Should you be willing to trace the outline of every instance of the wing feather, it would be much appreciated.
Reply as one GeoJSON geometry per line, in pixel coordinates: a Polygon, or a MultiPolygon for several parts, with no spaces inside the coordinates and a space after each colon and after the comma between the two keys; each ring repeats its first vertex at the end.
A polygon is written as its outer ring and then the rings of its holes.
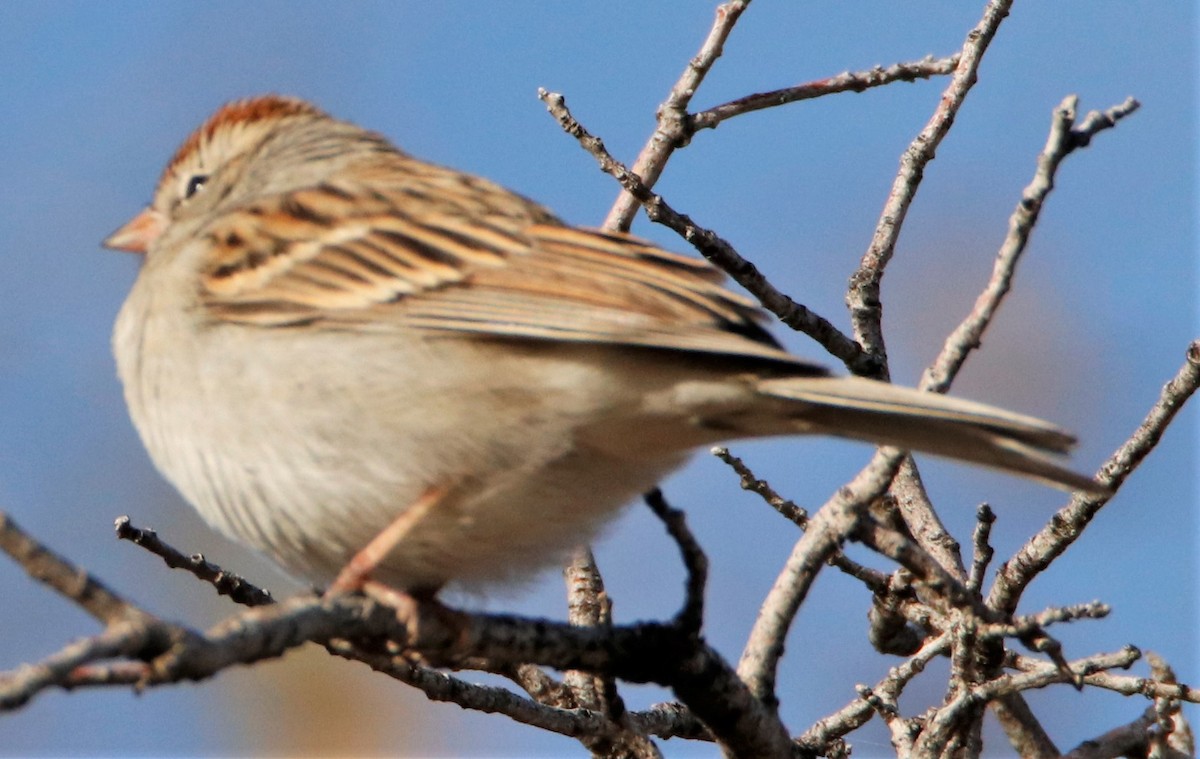
{"type": "Polygon", "coordinates": [[[531,202],[481,180],[466,181],[425,169],[420,177],[398,170],[391,179],[376,173],[369,187],[341,181],[257,200],[212,222],[205,232],[213,251],[202,277],[204,306],[214,320],[260,326],[327,325],[333,328],[369,324],[372,329],[407,328],[511,337],[633,345],[768,359],[816,373],[824,371],[786,354],[761,326],[762,315],[753,303],[723,288],[723,275],[705,262],[666,252],[631,236],[565,226],[531,202]],[[489,216],[479,209],[499,209],[489,216]]]}

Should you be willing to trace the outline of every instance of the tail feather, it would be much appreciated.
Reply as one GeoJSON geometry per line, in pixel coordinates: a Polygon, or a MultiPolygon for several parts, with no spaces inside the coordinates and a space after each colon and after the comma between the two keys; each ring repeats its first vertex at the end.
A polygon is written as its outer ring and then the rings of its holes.
{"type": "Polygon", "coordinates": [[[757,389],[763,394],[789,401],[787,415],[805,432],[837,436],[934,454],[1028,476],[1064,489],[1103,493],[1108,490],[1092,479],[1062,466],[1050,455],[1067,453],[1076,441],[1067,431],[1037,418],[1013,413],[989,405],[860,378],[795,377],[760,381],[757,389]]]}

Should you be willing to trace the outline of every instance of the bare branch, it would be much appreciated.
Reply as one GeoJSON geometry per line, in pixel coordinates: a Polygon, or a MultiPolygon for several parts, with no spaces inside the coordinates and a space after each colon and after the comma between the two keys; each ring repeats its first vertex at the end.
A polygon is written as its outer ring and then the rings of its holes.
{"type": "Polygon", "coordinates": [[[976,525],[973,535],[973,555],[971,571],[968,579],[967,586],[970,590],[977,593],[981,589],[986,571],[994,555],[994,551],[989,541],[992,526],[996,518],[994,513],[987,504],[982,504],[977,508],[976,519],[976,525]]]}
{"type": "Polygon", "coordinates": [[[595,157],[601,169],[615,178],[644,206],[650,220],[667,226],[693,245],[704,257],[725,271],[786,325],[811,337],[855,373],[868,374],[873,370],[870,358],[864,356],[859,346],[828,321],[796,302],[773,286],[751,262],[745,259],[727,242],[710,230],[698,226],[688,217],[675,211],[658,195],[652,193],[637,175],[633,173],[609,154],[600,139],[593,136],[569,113],[562,95],[540,89],[538,95],[565,131],[579,141],[582,147],[595,157]]]}
{"type": "MultiPolygon", "coordinates": [[[[853,537],[876,552],[891,559],[906,569],[924,585],[934,591],[941,598],[945,598],[952,606],[969,607],[975,604],[972,595],[964,584],[905,534],[874,519],[863,519],[859,524],[853,537]]],[[[980,611],[986,613],[981,607],[980,611]]]]}
{"type": "MultiPolygon", "coordinates": [[[[950,83],[945,90],[933,115],[901,157],[900,166],[871,242],[856,271],[851,275],[845,299],[850,312],[854,341],[872,361],[859,361],[858,368],[879,379],[891,379],[882,327],[881,284],[885,269],[892,256],[907,213],[915,197],[926,166],[934,157],[937,149],[974,84],[982,57],[1011,5],[1011,0],[990,0],[981,21],[968,33],[950,83]]],[[[901,508],[915,541],[939,561],[946,570],[965,578],[966,573],[957,543],[945,528],[929,501],[920,480],[916,464],[907,460],[893,488],[901,503],[901,508]]]]}
{"type": "Polygon", "coordinates": [[[1008,637],[1022,639],[1032,635],[1039,635],[1043,628],[1056,624],[1070,622],[1083,619],[1103,619],[1111,613],[1111,607],[1098,601],[1088,603],[1068,606],[1054,607],[1033,615],[1015,617],[1009,624],[991,624],[981,628],[979,634],[981,639],[988,639],[998,637],[1008,637]]]}
{"type": "Polygon", "coordinates": [[[700,636],[704,613],[704,601],[708,572],[708,560],[697,540],[687,526],[684,512],[670,507],[660,490],[656,488],[644,495],[644,500],[654,513],[664,524],[668,532],[679,548],[686,572],[687,580],[684,604],[676,616],[676,623],[683,631],[696,636],[700,636]]]}
{"type": "MultiPolygon", "coordinates": [[[[801,530],[808,530],[810,518],[805,510],[799,507],[793,502],[782,497],[764,480],[758,479],[745,463],[739,458],[731,454],[726,447],[714,447],[710,452],[731,467],[740,478],[740,485],[743,489],[756,493],[775,510],[798,526],[801,530]]],[[[847,574],[863,582],[872,592],[880,593],[886,592],[889,586],[888,577],[883,573],[865,566],[852,560],[839,549],[829,560],[830,564],[847,574]]]]}
{"type": "MultiPolygon", "coordinates": [[[[1083,684],[1103,688],[1126,696],[1141,695],[1151,699],[1170,699],[1200,704],[1200,688],[1195,688],[1173,681],[1163,681],[1154,679],[1121,675],[1105,672],[1088,674],[1083,677],[1083,684]]],[[[1014,656],[1011,663],[1014,667],[1027,672],[1041,671],[1050,665],[1035,659],[1021,656],[1014,656]]]]}
{"type": "MultiPolygon", "coordinates": [[[[590,550],[586,548],[580,548],[574,553],[571,562],[563,569],[567,587],[568,621],[572,625],[605,627],[611,624],[611,600],[607,595],[601,575],[590,550]]],[[[602,674],[572,670],[564,673],[563,685],[569,690],[578,706],[612,716],[620,716],[625,710],[617,690],[616,682],[602,674]]]]}
{"type": "Polygon", "coordinates": [[[561,709],[543,705],[529,699],[524,699],[505,689],[469,683],[441,672],[409,662],[398,656],[370,655],[343,640],[335,640],[326,645],[330,651],[351,660],[362,661],[378,671],[421,690],[430,700],[454,703],[462,707],[489,713],[500,713],[519,722],[561,734],[576,737],[603,734],[607,721],[602,715],[582,709],[561,709]]]}
{"type": "Polygon", "coordinates": [[[915,607],[926,613],[928,609],[916,601],[911,576],[906,570],[900,570],[892,574],[887,590],[875,594],[868,612],[868,641],[877,652],[899,656],[911,656],[923,646],[928,636],[925,631],[931,627],[927,624],[916,624],[908,617],[915,607]]]}
{"type": "Polygon", "coordinates": [[[687,119],[688,137],[701,130],[715,128],[724,121],[736,116],[790,103],[848,91],[859,92],[900,81],[911,82],[951,73],[958,66],[959,54],[937,59],[930,56],[918,61],[902,62],[888,67],[878,66],[865,71],[847,72],[791,87],[746,96],[697,113],[687,119]]]}
{"type": "MultiPolygon", "coordinates": [[[[991,608],[1010,613],[1014,611],[1025,588],[1078,538],[1089,523],[1109,500],[1107,496],[1077,494],[1011,559],[1001,567],[987,601],[991,608]]],[[[1131,474],[1157,444],[1166,428],[1200,384],[1200,339],[1190,344],[1185,361],[1175,377],[1164,386],[1159,398],[1132,436],[1102,465],[1097,475],[1097,481],[1114,490],[1131,474]]]]}
{"type": "MultiPolygon", "coordinates": [[[[692,58],[657,113],[657,127],[634,163],[633,172],[643,178],[647,189],[656,183],[674,150],[687,142],[689,136],[687,107],[707,74],[722,53],[725,42],[750,0],[730,0],[718,6],[714,23],[697,54],[692,58]]],[[[605,230],[628,231],[640,201],[627,192],[619,195],[604,224],[605,230]]]]}
{"type": "MultiPolygon", "coordinates": [[[[144,620],[116,621],[99,635],[77,641],[37,663],[24,665],[14,671],[0,674],[0,711],[9,711],[22,706],[39,693],[51,687],[75,687],[87,683],[71,678],[76,669],[88,663],[119,657],[136,657],[152,647],[163,648],[163,636],[144,620]]],[[[135,670],[140,678],[145,676],[146,665],[139,665],[135,670]]]]}
{"type": "Polygon", "coordinates": [[[330,652],[348,659],[365,663],[380,672],[418,689],[432,701],[453,703],[467,709],[504,715],[517,722],[578,739],[589,745],[603,739],[614,743],[624,737],[606,716],[595,711],[579,708],[559,708],[521,697],[506,689],[467,682],[459,678],[407,661],[403,657],[367,653],[345,640],[334,640],[325,645],[330,652]]]}
{"type": "MultiPolygon", "coordinates": [[[[791,87],[751,95],[690,115],[687,108],[707,73],[722,53],[724,43],[740,15],[749,3],[745,2],[728,2],[718,7],[715,22],[698,54],[690,60],[687,68],[659,109],[656,129],[633,164],[632,171],[642,178],[647,188],[654,186],[674,151],[687,145],[696,132],[715,128],[722,122],[736,116],[786,104],[847,91],[859,92],[900,81],[913,81],[951,73],[957,64],[958,56],[898,63],[888,67],[877,66],[869,70],[844,73],[791,87]]],[[[620,195],[607,216],[604,227],[611,230],[628,231],[640,201],[627,191],[620,195]]]]}
{"type": "MultiPolygon", "coordinates": [[[[500,689],[472,684],[399,658],[377,654],[344,640],[331,640],[325,646],[332,654],[351,660],[366,663],[374,669],[420,690],[431,700],[453,702],[464,708],[503,714],[517,721],[573,737],[615,739],[621,733],[601,712],[581,710],[573,698],[569,706],[561,703],[542,706],[500,689]]],[[[155,532],[134,527],[126,516],[116,520],[117,537],[132,542],[162,558],[169,568],[184,568],[200,579],[213,585],[221,595],[228,595],[237,603],[249,606],[259,606],[275,603],[269,593],[205,560],[201,554],[188,556],[157,536],[155,532]]],[[[122,663],[73,672],[70,681],[57,683],[69,687],[103,684],[137,683],[146,677],[145,665],[131,668],[122,663]]],[[[512,668],[528,690],[538,687],[540,693],[552,692],[563,701],[562,687],[531,664],[512,668]],[[534,673],[541,674],[544,678],[534,687],[534,673]]],[[[86,660],[116,656],[118,651],[91,657],[86,660]]]]}
{"type": "Polygon", "coordinates": [[[887,199],[873,238],[856,271],[851,277],[846,299],[849,308],[855,342],[878,361],[876,377],[883,379],[889,378],[881,324],[880,285],[885,269],[893,254],[900,230],[913,200],[927,164],[931,161],[976,80],[979,65],[1002,20],[1007,16],[1012,0],[990,0],[982,19],[968,34],[955,70],[934,114],[902,156],[900,169],[887,199]]]}
{"type": "Polygon", "coordinates": [[[914,735],[910,725],[900,714],[898,704],[893,700],[884,698],[865,685],[858,685],[856,689],[861,697],[880,717],[886,725],[891,735],[891,742],[896,750],[897,756],[911,756],[914,735]]]}
{"type": "Polygon", "coordinates": [[[686,707],[678,703],[662,703],[652,706],[649,710],[629,713],[629,723],[638,731],[644,734],[665,738],[675,737],[712,742],[714,739],[711,733],[686,707]]]}
{"type": "Polygon", "coordinates": [[[54,552],[21,529],[7,513],[0,511],[0,549],[6,553],[31,577],[46,585],[77,605],[100,622],[107,624],[142,618],[143,612],[85,571],[54,552]]]}
{"type": "Polygon", "coordinates": [[[738,666],[738,672],[756,697],[765,703],[774,705],[776,670],[784,649],[784,640],[798,610],[821,568],[851,535],[857,530],[869,503],[881,495],[894,477],[902,456],[899,450],[881,447],[872,460],[854,479],[835,494],[812,519],[808,530],[797,543],[761,607],[738,666]]]}
{"type": "Polygon", "coordinates": [[[947,338],[939,355],[925,371],[920,382],[919,388],[936,392],[946,392],[971,351],[979,347],[982,337],[1010,288],[1017,264],[1025,250],[1046,198],[1054,187],[1054,179],[1061,162],[1076,149],[1087,145],[1094,134],[1114,126],[1121,119],[1135,111],[1140,105],[1132,98],[1102,113],[1094,111],[1088,114],[1079,126],[1075,126],[1078,97],[1069,96],[1055,109],[1047,143],[1039,157],[1034,178],[1026,188],[1010,219],[1008,233],[996,257],[991,277],[970,313],[947,338]]]}
{"type": "Polygon", "coordinates": [[[1144,755],[1148,753],[1151,733],[1156,725],[1156,716],[1153,707],[1149,707],[1136,719],[1130,723],[1115,728],[1094,739],[1087,741],[1066,754],[1062,759],[1115,759],[1128,756],[1144,755]]]}
{"type": "MultiPolygon", "coordinates": [[[[1189,759],[1195,756],[1195,741],[1190,725],[1183,713],[1177,700],[1169,697],[1159,696],[1154,699],[1154,710],[1158,729],[1150,735],[1148,759],[1189,759]]],[[[1169,683],[1178,683],[1173,669],[1167,661],[1153,652],[1147,652],[1146,657],[1151,669],[1151,674],[1157,681],[1169,683]]]]}
{"type": "MultiPolygon", "coordinates": [[[[1067,97],[1055,111],[1047,143],[1039,158],[1036,172],[1010,219],[1008,234],[997,255],[990,280],[978,297],[972,311],[948,336],[937,358],[925,371],[919,386],[923,389],[938,392],[946,392],[972,350],[978,347],[985,332],[1010,288],[1015,272],[1046,198],[1052,189],[1055,175],[1063,159],[1077,148],[1088,143],[1095,132],[1110,127],[1137,108],[1137,102],[1131,99],[1099,115],[1094,112],[1083,119],[1087,126],[1075,127],[1077,98],[1067,97]]],[[[948,569],[960,573],[964,572],[957,544],[945,529],[925,494],[915,464],[906,462],[894,488],[915,539],[948,569]]]]}
{"type": "Polygon", "coordinates": [[[946,570],[965,581],[966,575],[959,543],[946,528],[930,501],[915,461],[911,455],[907,455],[902,463],[897,477],[889,491],[895,499],[904,521],[914,541],[946,570]]]}
{"type": "Polygon", "coordinates": [[[1027,759],[1057,759],[1060,753],[1057,747],[1033,713],[1022,694],[1017,693],[1001,695],[989,705],[1018,756],[1027,759]]]}
{"type": "Polygon", "coordinates": [[[1066,672],[1054,665],[1042,665],[1035,671],[1001,676],[962,691],[936,710],[916,744],[915,753],[926,756],[939,756],[965,716],[982,704],[1004,695],[1047,686],[1054,683],[1069,682],[1074,678],[1113,668],[1124,668],[1133,664],[1142,655],[1136,648],[1128,647],[1119,652],[1088,657],[1072,662],[1066,672]]]}
{"type": "MultiPolygon", "coordinates": [[[[1148,708],[1135,720],[1081,744],[1066,755],[1067,759],[1111,759],[1128,756],[1144,756],[1156,759],[1189,759],[1195,756],[1194,738],[1188,724],[1173,697],[1156,694],[1154,706],[1148,708]]],[[[1169,666],[1157,656],[1148,653],[1147,657],[1154,677],[1163,684],[1174,684],[1175,677],[1169,666]]]]}
{"type": "Polygon", "coordinates": [[[503,676],[514,682],[540,703],[559,708],[568,709],[578,708],[575,694],[563,684],[557,681],[536,665],[520,664],[488,668],[487,671],[503,676]]]}
{"type": "Polygon", "coordinates": [[[116,674],[93,670],[75,682],[65,675],[80,664],[108,657],[161,653],[135,671],[141,687],[208,678],[228,667],[273,658],[308,641],[324,644],[340,655],[349,655],[429,691],[431,698],[469,704],[488,703],[488,709],[511,714],[513,718],[565,725],[560,714],[508,694],[503,696],[415,668],[406,661],[349,649],[344,641],[385,639],[445,663],[484,659],[499,667],[535,663],[556,668],[602,671],[636,682],[659,682],[670,687],[734,755],[789,756],[792,745],[781,723],[752,696],[730,667],[699,639],[673,625],[646,624],[611,628],[589,628],[495,615],[463,615],[429,601],[414,601],[409,609],[389,609],[371,599],[344,595],[328,598],[301,596],[274,604],[247,609],[201,635],[148,617],[146,637],[118,630],[51,657],[38,672],[19,671],[0,678],[9,709],[52,684],[63,687],[129,681],[130,670],[121,662],[116,674]],[[147,649],[143,642],[169,639],[173,644],[147,649]]]}
{"type": "Polygon", "coordinates": [[[217,565],[207,561],[203,555],[198,553],[188,556],[161,540],[154,531],[135,527],[128,516],[122,516],[115,520],[115,529],[118,539],[129,541],[162,558],[168,567],[182,569],[214,587],[220,595],[229,596],[235,603],[248,606],[256,606],[274,603],[274,599],[268,590],[262,589],[231,572],[227,572],[217,565]]]}
{"type": "MultiPolygon", "coordinates": [[[[467,659],[499,662],[534,661],[550,667],[610,670],[616,675],[637,682],[667,680],[689,707],[713,727],[715,734],[739,736],[741,741],[724,741],[728,747],[748,746],[749,755],[757,755],[771,744],[773,731],[781,742],[787,739],[777,722],[750,699],[744,687],[716,654],[676,627],[646,624],[623,628],[578,628],[544,621],[481,615],[452,615],[445,608],[428,610],[429,602],[418,602],[415,608],[399,613],[400,628],[391,623],[379,628],[379,619],[359,631],[356,626],[369,623],[365,609],[336,625],[337,630],[349,623],[352,635],[383,634],[450,664],[467,659]],[[448,619],[456,620],[449,630],[445,626],[448,619]]],[[[156,672],[171,672],[174,678],[204,676],[196,669],[223,668],[241,656],[275,656],[274,646],[293,639],[294,631],[303,628],[319,639],[325,629],[301,599],[289,619],[270,624],[269,629],[258,629],[262,621],[253,618],[254,609],[209,633],[210,650],[195,646],[185,660],[158,662],[156,672]]]]}
{"type": "MultiPolygon", "coordinates": [[[[872,717],[875,707],[861,696],[833,714],[817,722],[797,739],[797,744],[807,750],[822,753],[836,740],[865,724],[872,717]]],[[[946,654],[950,647],[950,634],[943,634],[926,642],[922,649],[902,664],[890,669],[888,675],[873,687],[868,690],[885,703],[894,703],[909,682],[923,671],[929,662],[946,654]]]]}
{"type": "Polygon", "coordinates": [[[586,548],[577,551],[571,562],[563,571],[568,589],[568,621],[572,624],[585,626],[605,625],[611,623],[611,600],[608,596],[593,555],[586,548]]]}

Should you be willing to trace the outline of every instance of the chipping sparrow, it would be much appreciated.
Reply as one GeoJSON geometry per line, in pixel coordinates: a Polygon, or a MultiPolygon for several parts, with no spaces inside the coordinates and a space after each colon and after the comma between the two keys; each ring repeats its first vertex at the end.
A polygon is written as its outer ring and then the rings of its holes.
{"type": "Polygon", "coordinates": [[[156,465],[208,522],[310,580],[327,583],[362,547],[413,504],[424,504],[374,577],[401,590],[431,591],[450,581],[501,581],[546,565],[589,537],[616,510],[682,464],[694,448],[732,438],[818,433],[916,449],[1008,470],[1067,487],[1097,490],[1095,483],[1054,463],[1044,452],[1063,452],[1074,442],[1068,434],[1042,421],[986,406],[863,379],[827,377],[824,369],[787,353],[764,331],[755,305],[721,287],[722,276],[705,262],[667,253],[633,237],[567,226],[545,208],[486,180],[410,158],[376,134],[339,120],[298,99],[268,96],[227,104],[188,138],[164,170],[151,205],[105,241],[107,246],[144,254],[141,271],[116,321],[113,343],[131,417],[156,465]]]}

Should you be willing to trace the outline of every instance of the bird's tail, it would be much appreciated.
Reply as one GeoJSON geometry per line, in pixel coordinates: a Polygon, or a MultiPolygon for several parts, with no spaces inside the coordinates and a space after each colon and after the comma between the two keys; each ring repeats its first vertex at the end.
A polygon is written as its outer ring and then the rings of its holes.
{"type": "Polygon", "coordinates": [[[1010,412],[988,405],[861,378],[845,377],[794,377],[762,380],[757,387],[762,394],[788,401],[784,414],[804,432],[842,437],[924,452],[1016,473],[1068,490],[1105,493],[1107,489],[1090,478],[1062,466],[1052,456],[1067,453],[1076,441],[1071,434],[1042,420],[1010,412]]]}

